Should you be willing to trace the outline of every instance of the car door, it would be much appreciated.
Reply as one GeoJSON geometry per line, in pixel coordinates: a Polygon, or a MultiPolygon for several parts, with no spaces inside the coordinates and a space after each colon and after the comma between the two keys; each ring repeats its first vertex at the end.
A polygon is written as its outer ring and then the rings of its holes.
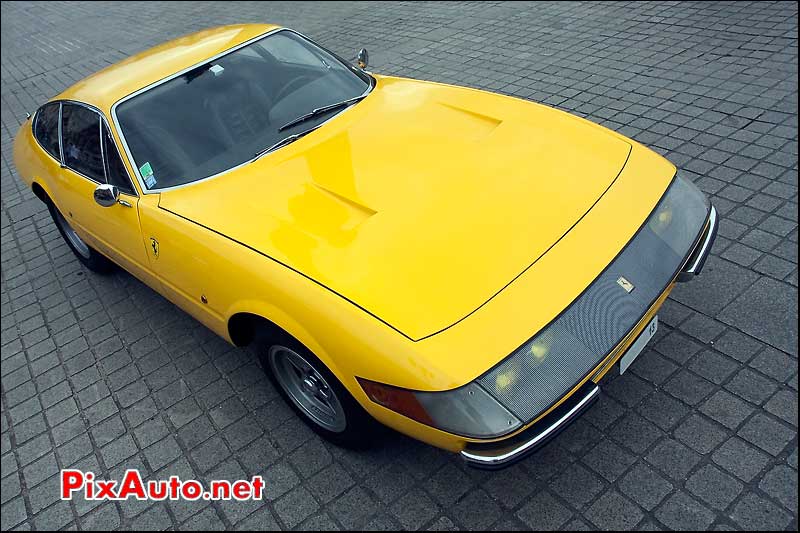
{"type": "Polygon", "coordinates": [[[59,208],[72,226],[89,245],[147,283],[153,285],[155,281],[149,267],[149,261],[140,227],[138,209],[139,197],[129,177],[114,140],[101,113],[92,107],[79,103],[63,102],[61,109],[61,147],[63,166],[58,179],[57,202],[59,208]],[[102,207],[94,199],[95,188],[103,182],[117,186],[120,192],[119,201],[110,207],[102,207]]]}

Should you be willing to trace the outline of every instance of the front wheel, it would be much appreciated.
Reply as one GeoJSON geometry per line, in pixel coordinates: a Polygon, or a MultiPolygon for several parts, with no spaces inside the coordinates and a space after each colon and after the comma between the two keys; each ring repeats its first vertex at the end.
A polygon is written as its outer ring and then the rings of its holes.
{"type": "Polygon", "coordinates": [[[322,362],[300,343],[287,335],[279,339],[258,342],[263,365],[268,369],[270,377],[283,397],[298,415],[318,434],[337,445],[350,448],[364,448],[371,444],[376,432],[377,424],[322,362]]]}
{"type": "Polygon", "coordinates": [[[103,273],[109,272],[113,267],[113,263],[96,251],[83,241],[52,201],[48,201],[47,205],[52,218],[63,238],[79,261],[92,271],[103,273]]]}

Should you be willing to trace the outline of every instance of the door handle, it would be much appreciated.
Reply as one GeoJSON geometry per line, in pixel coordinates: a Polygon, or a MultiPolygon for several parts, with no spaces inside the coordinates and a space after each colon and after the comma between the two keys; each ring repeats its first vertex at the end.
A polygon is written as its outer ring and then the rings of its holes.
{"type": "Polygon", "coordinates": [[[132,204],[123,199],[119,199],[118,202],[121,205],[125,207],[131,208],[132,206],[132,204]]]}

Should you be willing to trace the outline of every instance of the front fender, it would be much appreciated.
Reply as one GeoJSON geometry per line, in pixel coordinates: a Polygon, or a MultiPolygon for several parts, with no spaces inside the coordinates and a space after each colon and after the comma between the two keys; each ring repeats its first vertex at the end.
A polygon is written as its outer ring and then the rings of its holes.
{"type": "MultiPolygon", "coordinates": [[[[294,318],[278,306],[267,302],[253,299],[248,299],[235,302],[237,303],[227,310],[227,321],[229,325],[234,316],[241,314],[247,314],[259,317],[270,322],[293,337],[314,353],[341,381],[344,374],[334,359],[312,333],[299,321],[294,318]]],[[[235,343],[231,337],[229,326],[226,338],[229,342],[235,343]]]]}

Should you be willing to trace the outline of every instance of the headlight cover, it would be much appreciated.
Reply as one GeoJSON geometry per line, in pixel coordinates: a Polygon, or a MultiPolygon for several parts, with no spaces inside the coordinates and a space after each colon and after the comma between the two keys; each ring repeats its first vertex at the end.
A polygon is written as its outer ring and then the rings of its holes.
{"type": "Polygon", "coordinates": [[[573,388],[606,357],[640,320],[678,272],[704,227],[710,207],[705,195],[689,181],[678,176],[641,229],[607,268],[561,315],[507,358],[476,381],[524,424],[533,420],[573,388]],[[629,294],[620,284],[620,278],[628,280],[634,287],[629,294]]]}
{"type": "Polygon", "coordinates": [[[412,391],[358,378],[359,382],[369,398],[376,403],[424,424],[458,435],[475,438],[490,438],[506,434],[521,426],[522,422],[494,399],[484,390],[474,382],[453,390],[438,392],[426,392],[412,391]]]}

